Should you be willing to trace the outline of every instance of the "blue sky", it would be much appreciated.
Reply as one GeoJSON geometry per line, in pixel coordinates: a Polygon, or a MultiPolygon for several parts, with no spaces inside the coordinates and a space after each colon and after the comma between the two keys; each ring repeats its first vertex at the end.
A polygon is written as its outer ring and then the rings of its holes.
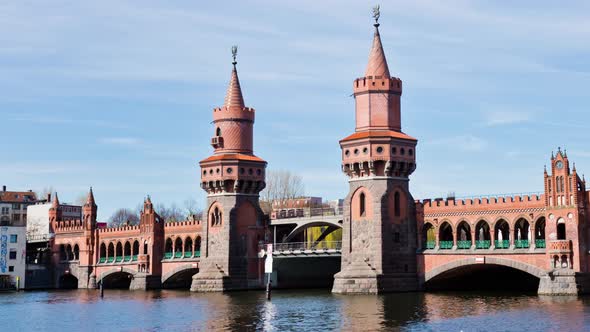
{"type": "MultiPolygon", "coordinates": [[[[346,196],[348,185],[340,170],[339,140],[354,131],[354,101],[351,95],[353,79],[364,73],[372,37],[371,4],[357,1],[254,1],[246,2],[146,1],[53,1],[3,1],[0,5],[0,135],[3,153],[0,163],[1,182],[13,189],[39,189],[53,185],[63,201],[72,201],[92,184],[99,207],[99,219],[106,219],[118,207],[136,207],[148,193],[157,202],[178,204],[191,197],[204,206],[204,195],[199,186],[198,161],[211,153],[211,109],[222,104],[231,69],[231,45],[239,45],[238,68],[246,105],[256,108],[255,153],[269,162],[269,169],[286,169],[303,176],[307,194],[333,199],[346,196]]],[[[381,33],[391,73],[403,79],[402,122],[404,132],[418,138],[417,169],[411,178],[411,190],[416,198],[438,197],[454,190],[458,195],[542,191],[542,168],[558,145],[567,148],[579,171],[590,171],[590,148],[588,144],[588,87],[590,83],[590,3],[572,0],[566,6],[554,1],[430,1],[382,2],[381,33]]]]}

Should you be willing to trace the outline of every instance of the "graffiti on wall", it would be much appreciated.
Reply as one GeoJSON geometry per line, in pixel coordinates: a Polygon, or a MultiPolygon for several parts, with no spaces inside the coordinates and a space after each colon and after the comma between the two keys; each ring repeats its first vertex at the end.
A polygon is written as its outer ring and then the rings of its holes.
{"type": "Polygon", "coordinates": [[[8,242],[8,234],[7,236],[8,227],[0,227],[0,273],[6,273],[7,269],[6,261],[8,242]]]}

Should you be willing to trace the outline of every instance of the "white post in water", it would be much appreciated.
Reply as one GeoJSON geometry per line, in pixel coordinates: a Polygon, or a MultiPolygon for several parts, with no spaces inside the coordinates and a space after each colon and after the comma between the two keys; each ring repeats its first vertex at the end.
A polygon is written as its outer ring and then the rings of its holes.
{"type": "Polygon", "coordinates": [[[267,275],[267,281],[266,290],[267,300],[271,300],[271,279],[273,267],[273,256],[272,258],[273,252],[273,244],[267,244],[266,256],[265,263],[265,272],[267,275]]]}

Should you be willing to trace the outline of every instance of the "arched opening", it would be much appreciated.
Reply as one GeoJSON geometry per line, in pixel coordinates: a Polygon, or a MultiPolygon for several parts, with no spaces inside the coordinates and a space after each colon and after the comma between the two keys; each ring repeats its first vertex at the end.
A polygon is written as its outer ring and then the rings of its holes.
{"type": "Polygon", "coordinates": [[[139,255],[139,243],[136,239],[133,244],[132,257],[133,255],[132,259],[133,261],[137,260],[137,256],[139,255]]]}
{"type": "Polygon", "coordinates": [[[101,243],[99,253],[100,257],[99,258],[99,263],[105,263],[106,261],[107,254],[106,249],[106,245],[103,243],[101,243]]]}
{"type": "Polygon", "coordinates": [[[452,249],[454,240],[453,237],[453,232],[452,227],[449,222],[445,222],[440,226],[439,231],[439,248],[442,249],[452,249]]]}
{"type": "Polygon", "coordinates": [[[532,274],[510,267],[502,265],[485,263],[487,264],[478,264],[464,265],[444,272],[427,281],[424,285],[425,289],[429,291],[451,290],[456,291],[505,291],[535,294],[538,289],[540,279],[532,274]]]}
{"type": "Polygon", "coordinates": [[[183,244],[182,239],[179,237],[177,237],[175,241],[174,250],[174,257],[177,258],[182,258],[183,244]]]}
{"type": "Polygon", "coordinates": [[[173,257],[173,243],[171,239],[172,238],[167,238],[165,244],[165,248],[164,257],[165,259],[169,259],[173,257]]]}
{"type": "Polygon", "coordinates": [[[485,220],[481,220],[476,224],[475,231],[476,245],[476,249],[486,249],[490,248],[491,244],[490,228],[488,224],[485,220]]]}
{"type": "Polygon", "coordinates": [[[557,222],[557,240],[565,240],[566,238],[566,226],[565,221],[563,218],[559,218],[557,222]]]}
{"type": "Polygon", "coordinates": [[[77,289],[78,287],[78,279],[70,273],[66,273],[59,278],[58,285],[60,289],[77,289]]]}
{"type": "Polygon", "coordinates": [[[67,257],[65,245],[61,244],[59,247],[59,257],[61,261],[63,261],[67,260],[67,257]]]}
{"type": "Polygon", "coordinates": [[[222,222],[222,217],[220,209],[216,206],[213,210],[210,217],[211,221],[211,226],[220,226],[222,222]]]}
{"type": "Polygon", "coordinates": [[[144,255],[147,255],[148,253],[148,242],[146,241],[144,241],[143,252],[144,255]]]}
{"type": "Polygon", "coordinates": [[[361,217],[365,216],[366,212],[366,201],[365,203],[366,198],[364,193],[361,193],[359,196],[359,212],[361,217]]]}
{"type": "Polygon", "coordinates": [[[424,225],[422,232],[422,240],[423,248],[426,249],[434,249],[436,245],[436,239],[435,230],[432,224],[428,223],[424,225]]]}
{"type": "Polygon", "coordinates": [[[494,245],[496,249],[505,249],[509,248],[510,244],[509,238],[510,230],[509,224],[505,220],[501,219],[496,222],[495,229],[495,241],[494,245]]]}
{"type": "Polygon", "coordinates": [[[216,132],[216,136],[218,137],[222,135],[221,128],[219,127],[217,127],[216,132]]]}
{"type": "Polygon", "coordinates": [[[200,257],[201,251],[201,238],[202,237],[198,236],[195,241],[195,249],[194,256],[196,257],[200,257]]]}
{"type": "Polygon", "coordinates": [[[73,253],[72,246],[69,244],[67,244],[66,249],[66,260],[70,261],[73,260],[73,253]]]}
{"type": "Polygon", "coordinates": [[[79,246],[76,244],[75,243],[73,250],[73,259],[77,261],[79,260],[79,246]]]}
{"type": "Polygon", "coordinates": [[[472,244],[472,240],[470,226],[466,221],[461,221],[458,226],[457,229],[457,249],[470,249],[472,244]]]}
{"type": "Polygon", "coordinates": [[[123,247],[121,243],[122,242],[117,242],[116,247],[115,258],[115,262],[121,262],[123,259],[123,247]]]}
{"type": "Polygon", "coordinates": [[[530,244],[529,240],[531,237],[531,231],[529,223],[526,219],[520,217],[515,224],[514,230],[515,248],[529,248],[530,244]]]}
{"type": "Polygon", "coordinates": [[[184,258],[191,258],[193,255],[193,242],[191,238],[189,237],[187,237],[184,242],[184,258]]]}
{"type": "Polygon", "coordinates": [[[107,261],[108,263],[112,263],[114,261],[115,257],[115,252],[114,245],[111,241],[108,246],[107,257],[107,261]]]}
{"type": "Polygon", "coordinates": [[[126,241],[124,247],[124,261],[130,261],[131,259],[132,254],[131,249],[131,245],[129,241],[126,241]]]}
{"type": "Polygon", "coordinates": [[[394,214],[397,218],[398,217],[401,215],[400,198],[400,194],[397,190],[394,194],[394,214]]]}
{"type": "Polygon", "coordinates": [[[546,246],[545,233],[545,226],[546,222],[544,217],[541,217],[536,221],[535,226],[535,247],[538,248],[545,248],[546,246]]]}
{"type": "Polygon", "coordinates": [[[120,272],[115,272],[108,275],[102,278],[103,287],[110,289],[129,289],[129,287],[133,278],[133,275],[127,272],[122,271],[120,272]]]}
{"type": "Polygon", "coordinates": [[[162,288],[171,289],[190,289],[192,281],[192,277],[200,270],[197,268],[185,268],[175,273],[163,281],[162,288]]]}

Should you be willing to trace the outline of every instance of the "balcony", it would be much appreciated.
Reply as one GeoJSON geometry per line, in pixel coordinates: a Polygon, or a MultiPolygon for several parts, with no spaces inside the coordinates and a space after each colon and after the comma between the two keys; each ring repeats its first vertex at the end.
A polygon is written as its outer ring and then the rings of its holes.
{"type": "Polygon", "coordinates": [[[453,241],[439,241],[439,245],[440,249],[446,249],[444,250],[452,249],[453,247],[453,241]]]}
{"type": "Polygon", "coordinates": [[[509,240],[505,240],[499,241],[501,240],[495,240],[495,248],[498,249],[508,249],[510,246],[509,240]]]}
{"type": "Polygon", "coordinates": [[[491,245],[491,241],[489,240],[477,240],[476,243],[476,249],[489,249],[491,245]]]}
{"type": "Polygon", "coordinates": [[[425,247],[423,248],[428,249],[434,249],[436,244],[436,242],[434,241],[428,241],[426,242],[425,243],[425,247]]]}
{"type": "Polygon", "coordinates": [[[550,253],[571,253],[572,249],[572,244],[570,240],[555,240],[553,241],[549,241],[549,247],[548,249],[550,253]]]}
{"type": "Polygon", "coordinates": [[[470,249],[471,247],[472,243],[469,239],[468,241],[457,241],[457,249],[470,249]]]}
{"type": "Polygon", "coordinates": [[[538,248],[546,248],[546,241],[543,239],[538,239],[540,240],[535,240],[535,247],[538,248]]]}
{"type": "Polygon", "coordinates": [[[211,138],[211,145],[215,148],[219,148],[223,147],[223,137],[219,136],[216,136],[211,138]]]}
{"type": "Polygon", "coordinates": [[[528,240],[515,240],[515,248],[520,248],[518,249],[525,248],[529,248],[530,245],[528,240]]]}

